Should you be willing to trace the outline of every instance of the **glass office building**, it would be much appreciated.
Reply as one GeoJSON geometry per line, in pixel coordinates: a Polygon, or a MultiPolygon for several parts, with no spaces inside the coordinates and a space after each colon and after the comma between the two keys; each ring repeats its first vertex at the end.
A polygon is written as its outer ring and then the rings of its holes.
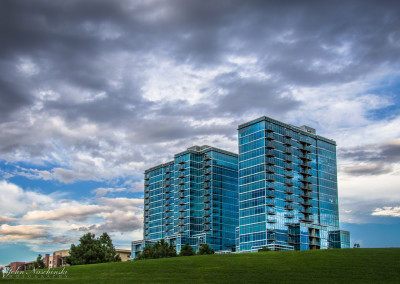
{"type": "Polygon", "coordinates": [[[201,244],[206,243],[216,251],[233,251],[235,247],[235,231],[238,226],[238,154],[205,145],[189,147],[186,151],[176,154],[173,161],[145,170],[144,211],[144,240],[132,242],[132,258],[145,246],[163,238],[174,245],[179,253],[182,246],[188,243],[197,251],[201,244]]]}
{"type": "Polygon", "coordinates": [[[316,135],[315,129],[305,126],[298,127],[280,122],[267,117],[262,117],[239,126],[239,227],[236,233],[237,250],[241,252],[255,251],[266,246],[274,250],[299,250],[337,248],[349,247],[349,233],[339,229],[336,151],[336,145],[335,141],[316,135]]]}

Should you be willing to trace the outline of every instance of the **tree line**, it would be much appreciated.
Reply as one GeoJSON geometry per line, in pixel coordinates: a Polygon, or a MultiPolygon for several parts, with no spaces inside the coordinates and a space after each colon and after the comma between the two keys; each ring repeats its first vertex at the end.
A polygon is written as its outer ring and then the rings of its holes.
{"type": "MultiPolygon", "coordinates": [[[[163,238],[152,245],[144,246],[143,251],[136,256],[135,260],[151,259],[164,258],[173,257],[177,257],[178,255],[175,248],[172,244],[168,244],[163,238]]],[[[179,256],[192,256],[196,254],[193,248],[187,243],[180,250],[179,256]]],[[[199,255],[214,254],[214,250],[210,248],[208,244],[202,244],[197,253],[199,255]]]]}

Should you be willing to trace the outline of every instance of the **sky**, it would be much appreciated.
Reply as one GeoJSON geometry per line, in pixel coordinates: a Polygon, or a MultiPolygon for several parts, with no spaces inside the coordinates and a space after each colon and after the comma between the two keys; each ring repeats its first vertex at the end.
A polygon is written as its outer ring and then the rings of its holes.
{"type": "Polygon", "coordinates": [[[295,125],[307,125],[317,129],[318,134],[337,141],[339,202],[341,228],[351,231],[351,243],[360,243],[362,247],[400,246],[400,17],[400,1],[155,1],[82,1],[26,1],[2,0],[0,6],[0,263],[33,260],[37,255],[67,248],[86,232],[109,232],[116,248],[130,248],[130,242],[142,238],[143,200],[143,173],[146,168],[171,160],[174,154],[194,145],[210,145],[237,152],[237,125],[265,115],[295,125]]]}

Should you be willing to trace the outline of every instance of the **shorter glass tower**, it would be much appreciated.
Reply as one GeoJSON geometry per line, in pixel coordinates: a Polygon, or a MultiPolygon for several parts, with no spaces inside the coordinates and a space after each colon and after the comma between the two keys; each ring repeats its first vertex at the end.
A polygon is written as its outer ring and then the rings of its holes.
{"type": "Polygon", "coordinates": [[[164,239],[175,245],[178,253],[182,246],[188,243],[197,251],[201,244],[207,243],[213,249],[218,252],[235,251],[235,231],[238,225],[238,158],[237,154],[205,145],[189,147],[186,151],[176,154],[173,161],[145,170],[144,211],[144,240],[132,242],[132,257],[142,250],[143,246],[147,245],[159,240],[164,239]]]}

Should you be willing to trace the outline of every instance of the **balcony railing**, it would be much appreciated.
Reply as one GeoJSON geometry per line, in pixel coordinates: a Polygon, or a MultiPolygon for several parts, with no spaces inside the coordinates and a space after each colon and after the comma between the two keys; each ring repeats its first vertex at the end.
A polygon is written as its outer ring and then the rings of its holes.
{"type": "Polygon", "coordinates": [[[211,198],[209,196],[205,196],[207,197],[204,197],[203,202],[206,203],[210,203],[211,202],[211,198]]]}
{"type": "Polygon", "coordinates": [[[271,133],[274,132],[273,126],[269,124],[270,125],[266,125],[266,130],[265,128],[266,131],[271,133]]]}
{"type": "Polygon", "coordinates": [[[271,215],[275,215],[276,213],[275,209],[271,208],[267,208],[267,212],[266,210],[267,214],[271,215]]]}
{"type": "Polygon", "coordinates": [[[266,146],[267,149],[272,150],[270,149],[275,149],[275,146],[273,142],[268,142],[266,146]]]}
{"type": "Polygon", "coordinates": [[[275,140],[274,135],[273,133],[267,132],[266,131],[265,138],[270,141],[271,141],[275,140]]]}
{"type": "Polygon", "coordinates": [[[266,201],[266,205],[272,207],[276,205],[275,200],[273,199],[268,199],[267,197],[266,201]]]}
{"type": "Polygon", "coordinates": [[[211,194],[212,193],[210,189],[205,189],[203,195],[204,196],[210,196],[211,194]]]}
{"type": "Polygon", "coordinates": [[[294,189],[291,187],[285,187],[285,193],[287,194],[291,194],[289,195],[294,194],[294,189]]]}
{"type": "Polygon", "coordinates": [[[275,165],[275,159],[274,158],[270,158],[266,157],[266,164],[269,165],[275,165]]]}
{"type": "Polygon", "coordinates": [[[205,155],[203,159],[204,161],[208,161],[211,160],[211,157],[207,155],[205,155]]]}
{"type": "Polygon", "coordinates": [[[276,223],[276,221],[277,221],[275,216],[268,215],[267,218],[267,222],[270,223],[276,223]]]}
{"type": "Polygon", "coordinates": [[[276,196],[276,194],[274,190],[267,190],[266,194],[267,198],[275,198],[276,196]]]}
{"type": "Polygon", "coordinates": [[[270,174],[276,173],[275,172],[275,167],[273,166],[268,166],[267,164],[266,168],[266,172],[270,174]]]}
{"type": "Polygon", "coordinates": [[[294,206],[291,204],[287,204],[283,207],[287,210],[294,210],[294,206]]]}
{"type": "Polygon", "coordinates": [[[268,150],[266,154],[267,157],[270,158],[274,158],[275,156],[275,154],[273,150],[268,150]]]}
{"type": "Polygon", "coordinates": [[[270,182],[274,182],[275,180],[275,175],[273,174],[266,174],[266,180],[270,182]]]}

